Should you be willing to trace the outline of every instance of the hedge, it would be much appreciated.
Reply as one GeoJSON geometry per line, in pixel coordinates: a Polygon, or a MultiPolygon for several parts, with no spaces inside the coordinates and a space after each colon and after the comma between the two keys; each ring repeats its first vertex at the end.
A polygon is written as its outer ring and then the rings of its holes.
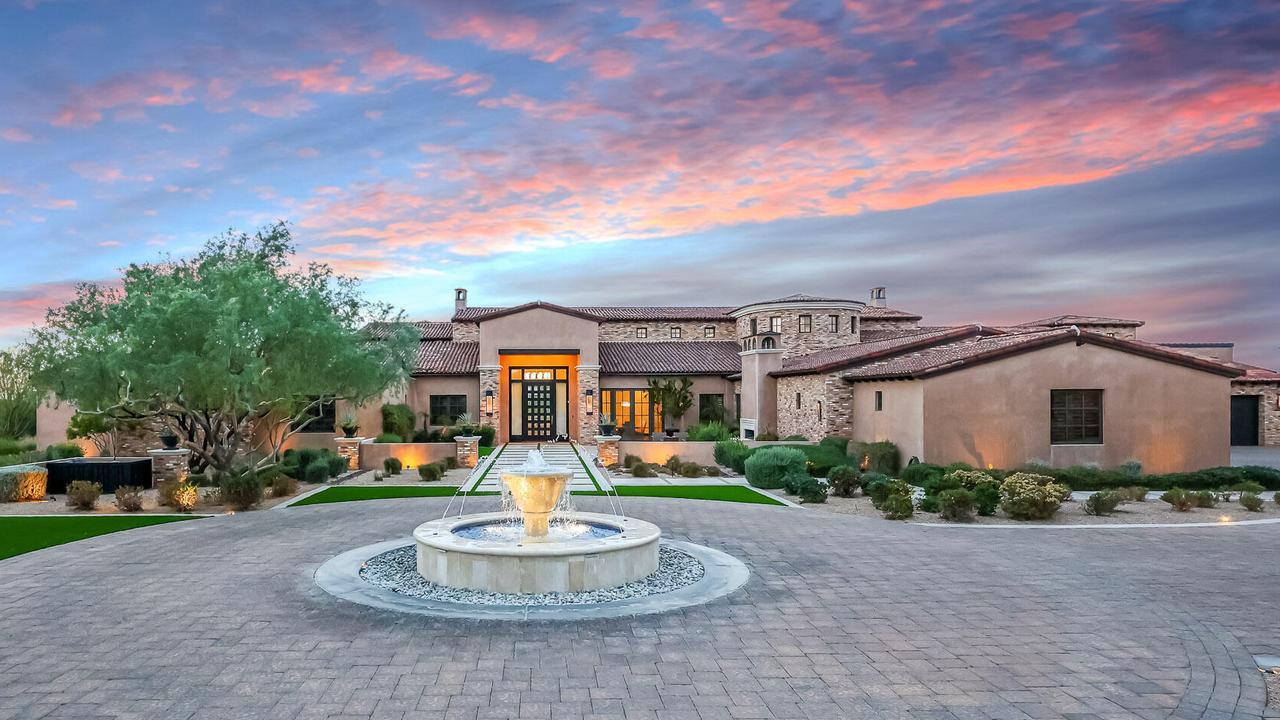
{"type": "Polygon", "coordinates": [[[802,474],[806,472],[806,454],[794,447],[780,446],[758,448],[745,462],[745,472],[748,482],[757,487],[768,489],[782,488],[784,479],[787,475],[795,473],[802,474]]]}
{"type": "Polygon", "coordinates": [[[1078,466],[1066,468],[1037,468],[1036,472],[1052,477],[1057,482],[1065,484],[1075,490],[1099,490],[1124,488],[1139,484],[1154,490],[1162,490],[1176,487],[1191,490],[1211,490],[1249,481],[1256,482],[1269,490],[1280,490],[1280,470],[1262,466],[1220,467],[1180,473],[1148,474],[1135,477],[1131,473],[1115,469],[1108,470],[1078,466]]]}
{"type": "Polygon", "coordinates": [[[888,440],[870,443],[850,443],[848,447],[848,454],[852,464],[861,468],[864,460],[869,462],[865,470],[893,476],[898,474],[900,467],[900,454],[896,445],[888,440]]]}

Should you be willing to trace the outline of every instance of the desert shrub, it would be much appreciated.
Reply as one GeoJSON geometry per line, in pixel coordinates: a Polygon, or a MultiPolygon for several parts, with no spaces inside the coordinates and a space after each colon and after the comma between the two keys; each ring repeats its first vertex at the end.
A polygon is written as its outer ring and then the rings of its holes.
{"type": "Polygon", "coordinates": [[[327,464],[328,473],[330,477],[337,477],[348,471],[348,460],[334,453],[328,453],[324,459],[327,464]]]}
{"type": "Polygon", "coordinates": [[[1248,493],[1259,494],[1267,489],[1260,483],[1252,480],[1247,480],[1231,485],[1230,490],[1243,493],[1248,493]]]}
{"type": "Polygon", "coordinates": [[[1258,494],[1250,492],[1243,492],[1240,496],[1239,501],[1242,506],[1247,510],[1251,512],[1262,512],[1264,501],[1258,494]]]}
{"type": "Polygon", "coordinates": [[[972,492],[963,488],[955,488],[942,491],[937,497],[939,511],[942,518],[950,521],[961,522],[972,522],[976,508],[972,492]]]}
{"type": "Polygon", "coordinates": [[[969,464],[961,461],[956,461],[945,466],[945,474],[947,474],[962,470],[967,471],[975,470],[975,468],[969,464]]]}
{"type": "Polygon", "coordinates": [[[54,460],[83,457],[84,452],[80,445],[73,443],[55,443],[48,446],[45,451],[45,460],[54,460]]]}
{"type": "Polygon", "coordinates": [[[0,467],[0,502],[22,502],[43,500],[46,496],[48,472],[44,467],[33,465],[15,465],[6,467],[0,467]]]}
{"type": "Polygon", "coordinates": [[[443,438],[440,430],[435,429],[422,428],[414,432],[411,437],[413,443],[430,443],[443,442],[443,438]]]}
{"type": "Polygon", "coordinates": [[[916,463],[905,466],[901,472],[901,479],[913,485],[922,487],[928,479],[935,476],[940,477],[945,474],[945,469],[941,466],[925,463],[916,463]]]}
{"type": "MultiPolygon", "coordinates": [[[[255,473],[251,471],[240,473],[227,473],[223,475],[219,485],[222,496],[222,500],[236,510],[248,510],[261,502],[263,495],[263,488],[255,473]]],[[[327,475],[327,466],[318,463],[314,463],[308,467],[307,473],[312,472],[312,468],[318,468],[327,475]]]]}
{"type": "Polygon", "coordinates": [[[20,440],[16,438],[4,437],[0,439],[0,456],[11,455],[34,451],[37,448],[35,442],[27,440],[20,440]]]}
{"type": "Polygon", "coordinates": [[[783,480],[786,491],[797,496],[802,503],[825,503],[827,496],[827,487],[826,483],[805,473],[790,473],[783,480]]]}
{"type": "Polygon", "coordinates": [[[423,482],[436,482],[441,480],[443,476],[442,466],[435,463],[419,464],[418,471],[420,478],[423,482]]]}
{"type": "Polygon", "coordinates": [[[914,488],[902,481],[887,478],[883,481],[874,478],[869,484],[864,486],[871,498],[873,506],[882,510],[884,505],[891,497],[901,496],[914,503],[914,488]]]}
{"type": "Polygon", "coordinates": [[[813,444],[815,445],[796,445],[780,446],[796,449],[803,453],[806,459],[806,468],[810,475],[822,478],[827,477],[831,468],[851,464],[848,456],[829,445],[813,444]]]}
{"type": "Polygon", "coordinates": [[[398,458],[390,457],[385,459],[383,464],[384,470],[388,475],[395,475],[400,473],[404,467],[402,463],[398,458]]]}
{"type": "Polygon", "coordinates": [[[757,449],[745,462],[745,472],[748,482],[757,487],[769,489],[782,487],[782,481],[785,476],[792,473],[806,473],[807,460],[804,452],[792,447],[773,446],[757,449]]]}
{"type": "Polygon", "coordinates": [[[136,512],[142,510],[143,504],[143,488],[135,486],[121,486],[116,488],[114,495],[116,507],[123,512],[136,512]]]}
{"type": "Polygon", "coordinates": [[[414,431],[415,417],[408,405],[397,403],[383,405],[381,410],[383,434],[393,434],[402,438],[411,436],[414,431]]]}
{"type": "Polygon", "coordinates": [[[298,483],[296,479],[281,473],[275,475],[272,479],[271,487],[272,489],[272,496],[277,498],[289,496],[296,494],[298,490],[298,483]]]}
{"type": "Polygon", "coordinates": [[[459,467],[456,456],[447,456],[443,461],[443,469],[446,471],[456,469],[459,467]]]}
{"type": "Polygon", "coordinates": [[[693,462],[684,462],[679,465],[678,474],[683,477],[692,478],[703,477],[706,473],[702,466],[693,462]]]}
{"type": "Polygon", "coordinates": [[[642,462],[632,466],[631,471],[633,477],[648,478],[659,477],[653,466],[647,463],[642,462]]]}
{"type": "Polygon", "coordinates": [[[999,483],[994,480],[977,483],[972,491],[977,513],[982,516],[993,516],[998,507],[1002,497],[999,483]]]}
{"type": "Polygon", "coordinates": [[[717,465],[708,465],[703,467],[704,473],[708,476],[714,477],[718,477],[722,475],[721,468],[717,465]]]}
{"type": "Polygon", "coordinates": [[[1217,506],[1218,502],[1218,497],[1214,492],[1207,490],[1202,490],[1192,493],[1192,499],[1195,507],[1200,508],[1213,508],[1217,506]]]}
{"type": "Polygon", "coordinates": [[[688,440],[693,441],[721,441],[731,439],[732,433],[729,428],[722,423],[718,422],[707,422],[695,425],[688,430],[688,440]]]}
{"type": "Polygon", "coordinates": [[[1116,468],[1117,470],[1122,473],[1131,477],[1136,477],[1141,476],[1143,467],[1141,461],[1134,459],[1129,459],[1116,468]]]}
{"type": "Polygon", "coordinates": [[[846,455],[852,460],[852,464],[859,468],[892,476],[896,476],[900,468],[900,452],[894,443],[887,441],[882,441],[871,443],[848,443],[846,455]]]}
{"type": "Polygon", "coordinates": [[[993,479],[991,475],[985,472],[976,470],[957,470],[943,476],[957,483],[959,487],[970,490],[974,489],[978,484],[991,481],[993,479]]]}
{"type": "Polygon", "coordinates": [[[477,433],[480,437],[479,445],[482,447],[492,447],[496,436],[496,429],[491,426],[482,426],[477,429],[477,433]]]}
{"type": "Polygon", "coordinates": [[[1171,505],[1171,509],[1177,512],[1189,512],[1195,505],[1195,500],[1191,493],[1184,489],[1175,487],[1168,490],[1163,493],[1159,499],[1171,505]]]}
{"type": "Polygon", "coordinates": [[[883,499],[888,496],[890,489],[890,484],[894,481],[887,476],[879,473],[864,473],[860,479],[864,494],[871,498],[874,505],[878,508],[883,499]]]}
{"type": "Polygon", "coordinates": [[[1006,478],[1001,486],[1002,498],[1001,506],[1009,517],[1019,520],[1038,520],[1051,518],[1060,507],[1064,487],[1055,483],[1049,477],[1028,473],[1016,473],[1006,478]]]}
{"type": "Polygon", "coordinates": [[[643,459],[638,456],[631,454],[626,454],[623,459],[622,466],[629,469],[638,464],[644,463],[643,459]]]}
{"type": "Polygon", "coordinates": [[[849,438],[841,436],[825,436],[818,444],[831,447],[843,454],[848,454],[848,447],[850,442],[849,438]]]}
{"type": "Polygon", "coordinates": [[[328,463],[314,462],[306,467],[306,469],[303,473],[303,478],[307,483],[316,484],[322,484],[327,482],[330,476],[328,463]]]}
{"type": "MultiPolygon", "coordinates": [[[[198,487],[190,482],[180,482],[172,480],[172,487],[168,494],[168,500],[165,504],[180,512],[188,512],[195,508],[200,498],[198,487]]],[[[221,501],[221,492],[219,488],[217,495],[218,505],[221,501]]]]}
{"type": "Polygon", "coordinates": [[[675,475],[679,470],[683,463],[682,459],[677,455],[672,455],[663,463],[663,467],[675,475]]]}
{"type": "Polygon", "coordinates": [[[833,467],[828,474],[828,480],[832,493],[839,497],[851,498],[861,486],[861,475],[856,468],[846,465],[833,467]]]}
{"type": "Polygon", "coordinates": [[[66,492],[67,498],[66,502],[68,506],[79,509],[88,510],[93,508],[102,493],[102,487],[100,483],[80,480],[70,482],[66,492]]]}
{"type": "Polygon", "coordinates": [[[1120,493],[1125,501],[1136,502],[1145,502],[1149,491],[1147,487],[1135,485],[1119,489],[1117,492],[1120,493]]]}
{"type": "Polygon", "coordinates": [[[375,443],[400,443],[404,442],[403,436],[394,433],[384,432],[375,437],[375,443]]]}
{"type": "Polygon", "coordinates": [[[374,482],[382,482],[385,480],[385,476],[384,471],[378,470],[374,472],[373,479],[374,482]]]}
{"type": "Polygon", "coordinates": [[[767,432],[758,433],[754,439],[761,442],[775,442],[780,439],[777,433],[765,431],[767,432]]]}
{"type": "Polygon", "coordinates": [[[914,509],[912,501],[910,497],[901,495],[889,495],[879,507],[882,512],[885,519],[894,520],[904,520],[912,517],[914,513],[914,509]]]}
{"type": "Polygon", "coordinates": [[[1120,492],[1103,490],[1093,493],[1086,500],[1083,506],[1084,511],[1090,515],[1099,516],[1111,515],[1125,498],[1120,492]]]}

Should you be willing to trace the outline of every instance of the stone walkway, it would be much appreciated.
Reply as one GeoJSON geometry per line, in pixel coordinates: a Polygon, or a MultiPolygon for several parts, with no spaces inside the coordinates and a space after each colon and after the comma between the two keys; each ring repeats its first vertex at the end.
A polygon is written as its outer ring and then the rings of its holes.
{"type": "MultiPolygon", "coordinates": [[[[321,563],[346,549],[404,535],[421,520],[440,516],[446,499],[411,499],[309,506],[282,512],[249,512],[103,536],[0,562],[0,718],[365,719],[597,718],[619,720],[730,720],[740,718],[1257,718],[1263,713],[1263,681],[1250,656],[1280,654],[1275,599],[1280,583],[1280,526],[1115,531],[1093,534],[959,532],[760,505],[624,498],[626,512],[661,525],[668,537],[723,549],[749,564],[753,576],[741,591],[708,605],[662,615],[575,623],[495,624],[394,615],[341,602],[315,588],[311,576],[321,563]]],[[[603,510],[605,498],[582,497],[583,510],[603,510]]],[[[480,498],[472,511],[493,509],[495,498],[480,498]]]]}
{"type": "MultiPolygon", "coordinates": [[[[569,482],[571,491],[593,491],[604,488],[607,484],[605,478],[595,476],[586,469],[571,445],[567,443],[542,444],[542,453],[548,464],[554,467],[573,469],[573,474],[569,482]]],[[[479,483],[473,483],[468,486],[468,491],[496,491],[501,489],[500,476],[502,471],[519,467],[525,464],[529,452],[538,446],[533,443],[510,443],[495,450],[495,454],[500,453],[494,462],[492,470],[479,483]]],[[[584,454],[582,459],[589,465],[595,456],[586,454],[592,449],[580,448],[584,454]]]]}

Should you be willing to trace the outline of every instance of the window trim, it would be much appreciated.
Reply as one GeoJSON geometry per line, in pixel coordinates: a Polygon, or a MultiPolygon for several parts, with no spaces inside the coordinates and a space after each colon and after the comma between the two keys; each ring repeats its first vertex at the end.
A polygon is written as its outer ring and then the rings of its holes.
{"type": "Polygon", "coordinates": [[[1104,390],[1096,388],[1056,388],[1050,390],[1049,417],[1050,446],[1072,445],[1103,445],[1105,441],[1105,403],[1104,390]],[[1085,419],[1090,411],[1096,412],[1096,426],[1085,419]],[[1060,420],[1057,416],[1060,412],[1067,416],[1060,420]],[[1072,398],[1079,399],[1073,408],[1072,398]],[[1096,427],[1096,434],[1088,433],[1096,427]]]}
{"type": "Polygon", "coordinates": [[[798,332],[807,334],[812,333],[813,323],[813,316],[809,314],[802,314],[798,316],[798,332]]]}
{"type": "Polygon", "coordinates": [[[635,336],[639,339],[648,339],[648,328],[642,326],[635,328],[635,336]]]}
{"type": "Polygon", "coordinates": [[[704,327],[704,331],[703,338],[714,338],[716,335],[716,330],[715,326],[709,325],[704,327]]]}
{"type": "Polygon", "coordinates": [[[682,328],[678,326],[672,326],[669,330],[669,335],[671,339],[682,339],[682,328]]]}
{"type": "Polygon", "coordinates": [[[783,318],[780,316],[773,316],[769,318],[770,332],[778,333],[782,333],[782,322],[783,318]]]}
{"type": "Polygon", "coordinates": [[[841,316],[838,314],[828,314],[828,321],[827,332],[834,334],[838,334],[841,322],[841,316]]]}
{"type": "Polygon", "coordinates": [[[883,411],[883,391],[877,389],[874,393],[874,411],[878,412],[883,411]]]}

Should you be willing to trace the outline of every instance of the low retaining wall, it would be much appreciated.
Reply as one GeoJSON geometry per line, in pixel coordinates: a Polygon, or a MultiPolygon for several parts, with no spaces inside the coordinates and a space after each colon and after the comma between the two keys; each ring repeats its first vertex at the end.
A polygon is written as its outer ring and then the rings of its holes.
{"type": "Polygon", "coordinates": [[[360,444],[359,457],[359,467],[363,470],[379,470],[383,468],[383,463],[387,458],[394,457],[401,461],[405,469],[413,469],[420,465],[427,464],[456,456],[456,446],[455,442],[437,443],[378,443],[367,441],[360,444]]]}
{"type": "Polygon", "coordinates": [[[663,464],[672,456],[677,455],[682,459],[704,465],[714,464],[714,450],[715,442],[689,441],[654,442],[636,441],[621,441],[618,446],[623,459],[627,455],[634,455],[649,463],[663,464]]]}

